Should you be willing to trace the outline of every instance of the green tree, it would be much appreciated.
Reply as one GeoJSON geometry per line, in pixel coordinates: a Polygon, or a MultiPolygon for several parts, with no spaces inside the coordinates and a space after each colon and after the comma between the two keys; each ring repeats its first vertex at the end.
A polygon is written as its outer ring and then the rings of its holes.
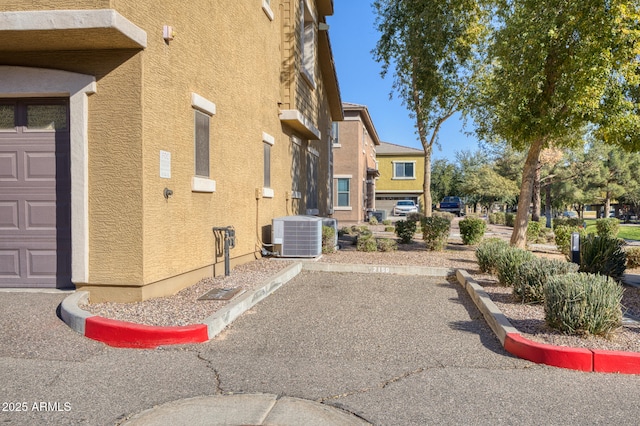
{"type": "Polygon", "coordinates": [[[451,195],[458,195],[460,182],[461,179],[459,171],[455,164],[450,162],[445,159],[439,159],[432,162],[431,178],[431,190],[433,200],[437,201],[442,200],[443,197],[451,195]]]}
{"type": "Polygon", "coordinates": [[[518,193],[518,186],[514,181],[499,175],[491,165],[484,165],[478,169],[475,173],[469,175],[461,185],[463,193],[471,195],[475,198],[477,202],[488,209],[495,203],[511,203],[518,193]]]}
{"type": "Polygon", "coordinates": [[[589,161],[597,166],[588,183],[587,189],[593,194],[593,204],[603,204],[605,217],[607,217],[611,208],[611,200],[621,198],[627,193],[631,193],[638,185],[633,172],[637,167],[636,155],[606,144],[601,141],[594,140],[590,144],[589,149],[585,157],[589,161]]]}
{"type": "MultiPolygon", "coordinates": [[[[496,30],[489,56],[491,60],[491,76],[483,82],[479,95],[475,118],[479,136],[487,140],[504,140],[517,149],[527,152],[520,191],[517,216],[510,244],[519,247],[525,247],[529,210],[541,151],[552,143],[565,140],[568,134],[576,134],[588,123],[617,123],[615,117],[624,116],[629,120],[634,121],[629,104],[623,101],[630,98],[630,87],[638,84],[638,0],[608,0],[602,1],[548,0],[524,1],[504,0],[497,9],[494,21],[496,30]]],[[[609,136],[619,143],[624,138],[609,136]]],[[[632,140],[625,147],[637,147],[632,140]]],[[[634,128],[628,124],[625,129],[634,128]]]]}
{"type": "Polygon", "coordinates": [[[382,76],[393,68],[394,78],[393,87],[409,110],[416,123],[417,133],[425,154],[423,193],[425,202],[425,216],[432,216],[431,174],[431,157],[434,146],[438,144],[438,133],[443,123],[458,111],[463,109],[468,98],[471,83],[477,74],[477,58],[478,48],[486,34],[484,22],[487,18],[486,12],[476,0],[439,0],[435,1],[397,0],[377,0],[372,3],[377,16],[377,27],[381,35],[374,52],[375,59],[382,64],[382,76]]]}

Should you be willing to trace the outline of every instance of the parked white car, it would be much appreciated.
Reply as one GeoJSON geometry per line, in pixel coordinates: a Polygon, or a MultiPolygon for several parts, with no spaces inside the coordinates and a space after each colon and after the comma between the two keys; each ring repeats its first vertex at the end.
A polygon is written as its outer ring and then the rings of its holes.
{"type": "Polygon", "coordinates": [[[410,213],[418,213],[418,208],[413,200],[399,200],[396,204],[393,209],[393,216],[399,216],[406,215],[410,213]]]}

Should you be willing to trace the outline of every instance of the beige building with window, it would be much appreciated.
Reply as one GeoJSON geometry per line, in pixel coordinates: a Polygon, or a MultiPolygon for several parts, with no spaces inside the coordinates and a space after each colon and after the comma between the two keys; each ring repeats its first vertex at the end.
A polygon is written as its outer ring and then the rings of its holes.
{"type": "Polygon", "coordinates": [[[380,142],[378,135],[366,106],[349,103],[343,103],[344,121],[334,123],[333,145],[334,167],[333,171],[334,209],[334,216],[340,224],[355,224],[360,223],[368,219],[368,214],[375,210],[375,180],[378,175],[376,160],[376,149],[380,142]]]}
{"type": "Polygon", "coordinates": [[[381,142],[376,154],[380,175],[376,185],[376,205],[379,210],[385,210],[388,216],[392,214],[393,208],[398,200],[413,200],[419,207],[420,211],[424,212],[423,184],[424,180],[424,150],[394,144],[385,142],[381,142]]]}
{"type": "Polygon", "coordinates": [[[0,287],[74,287],[89,290],[91,300],[133,301],[171,294],[208,276],[224,273],[224,232],[212,228],[223,228],[235,233],[235,247],[229,250],[231,266],[260,258],[274,217],[299,214],[331,215],[331,122],[343,120],[343,113],[325,18],[333,13],[333,0],[255,0],[170,2],[165,0],[72,0],[56,2],[4,1],[0,4],[0,260],[0,287]]]}

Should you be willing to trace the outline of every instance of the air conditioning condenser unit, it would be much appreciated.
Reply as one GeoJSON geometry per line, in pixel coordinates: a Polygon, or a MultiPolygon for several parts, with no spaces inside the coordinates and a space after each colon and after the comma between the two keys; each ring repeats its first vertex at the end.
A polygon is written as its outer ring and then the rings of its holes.
{"type": "Polygon", "coordinates": [[[287,216],[273,219],[272,226],[272,237],[273,251],[277,253],[281,257],[316,257],[322,254],[322,232],[323,218],[312,216],[303,216],[287,216]]]}

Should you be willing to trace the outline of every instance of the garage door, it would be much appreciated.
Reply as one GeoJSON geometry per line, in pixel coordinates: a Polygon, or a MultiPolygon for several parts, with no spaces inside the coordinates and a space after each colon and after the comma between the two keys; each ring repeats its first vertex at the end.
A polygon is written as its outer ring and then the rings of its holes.
{"type": "Polygon", "coordinates": [[[70,273],[71,261],[69,123],[68,99],[0,99],[0,287],[49,287],[66,288],[71,287],[70,273]]]}

